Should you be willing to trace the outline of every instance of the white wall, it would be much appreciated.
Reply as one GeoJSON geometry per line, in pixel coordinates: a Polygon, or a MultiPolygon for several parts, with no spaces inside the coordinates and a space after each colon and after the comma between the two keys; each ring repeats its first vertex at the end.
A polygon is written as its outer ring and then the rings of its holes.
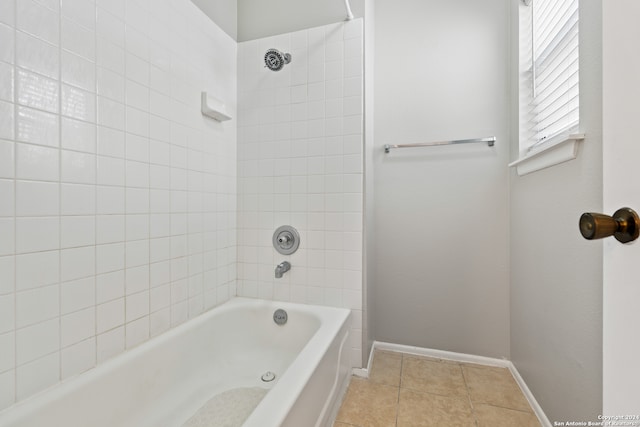
{"type": "Polygon", "coordinates": [[[237,25],[238,19],[237,14],[238,4],[237,0],[190,0],[212,19],[211,20],[235,40],[237,40],[237,25]]]}
{"type": "Polygon", "coordinates": [[[362,361],[362,238],[363,186],[362,182],[363,82],[362,18],[353,21],[325,26],[239,44],[239,115],[238,128],[239,186],[238,295],[349,308],[353,310],[352,339],[353,366],[360,366],[362,361]],[[272,246],[272,235],[276,228],[286,224],[296,227],[301,236],[301,247],[291,256],[280,255],[272,246]],[[292,54],[292,62],[278,73],[264,67],[264,54],[268,48],[276,48],[292,54]],[[285,260],[291,261],[292,269],[279,279],[274,278],[275,265],[285,260]]]}
{"type": "MultiPolygon", "coordinates": [[[[586,137],[577,159],[551,168],[520,177],[513,170],[510,177],[511,189],[511,359],[551,421],[595,421],[602,410],[602,243],[585,241],[578,232],[578,219],[583,212],[602,212],[602,1],[580,2],[580,126],[586,137]]],[[[517,120],[517,58],[514,63],[512,94],[514,107],[512,135],[518,135],[517,120]]],[[[511,0],[513,29],[512,40],[518,40],[517,13],[519,0],[511,0]]],[[[512,142],[512,160],[517,159],[518,143],[515,137],[512,142]]]]}
{"type": "Polygon", "coordinates": [[[372,256],[375,267],[375,305],[370,308],[377,340],[496,357],[509,356],[508,214],[509,98],[509,23],[508,4],[502,0],[460,1],[377,0],[375,14],[375,213],[376,253],[372,256]],[[382,145],[482,137],[497,136],[497,144],[491,149],[485,144],[398,150],[384,155],[382,145]]]}
{"type": "Polygon", "coordinates": [[[374,256],[376,249],[375,211],[374,160],[376,149],[374,142],[375,114],[375,68],[375,0],[365,0],[364,35],[364,58],[365,62],[364,89],[364,100],[365,104],[364,121],[364,217],[363,274],[364,278],[363,301],[363,366],[367,366],[368,360],[375,337],[374,318],[371,311],[375,304],[375,260],[374,256]]]}
{"type": "MultiPolygon", "coordinates": [[[[346,19],[346,9],[343,0],[238,0],[238,41],[245,41],[277,35],[343,21],[346,19]]],[[[350,0],[351,8],[355,18],[364,17],[364,6],[365,0],[350,0]]]]}
{"type": "Polygon", "coordinates": [[[236,91],[236,44],[187,0],[109,0],[64,2],[20,0],[0,2],[0,314],[0,410],[47,387],[86,370],[198,314],[235,294],[236,140],[235,123],[220,125],[203,118],[199,110],[200,90],[207,90],[225,100],[235,117],[236,91]]]}

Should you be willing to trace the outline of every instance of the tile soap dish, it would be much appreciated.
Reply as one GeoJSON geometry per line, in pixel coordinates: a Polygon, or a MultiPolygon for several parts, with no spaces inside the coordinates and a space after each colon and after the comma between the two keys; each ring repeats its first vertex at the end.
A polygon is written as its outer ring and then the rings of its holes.
{"type": "Polygon", "coordinates": [[[216,98],[208,95],[207,92],[201,92],[201,108],[202,114],[215,120],[221,122],[226,121],[232,119],[226,112],[225,104],[216,98]]]}

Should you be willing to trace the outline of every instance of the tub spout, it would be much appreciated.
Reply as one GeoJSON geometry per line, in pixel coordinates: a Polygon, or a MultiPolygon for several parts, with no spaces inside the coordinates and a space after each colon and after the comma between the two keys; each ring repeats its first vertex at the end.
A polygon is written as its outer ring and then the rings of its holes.
{"type": "Polygon", "coordinates": [[[275,278],[282,278],[284,273],[290,270],[291,269],[291,265],[288,261],[284,261],[282,262],[276,266],[275,271],[275,278]]]}

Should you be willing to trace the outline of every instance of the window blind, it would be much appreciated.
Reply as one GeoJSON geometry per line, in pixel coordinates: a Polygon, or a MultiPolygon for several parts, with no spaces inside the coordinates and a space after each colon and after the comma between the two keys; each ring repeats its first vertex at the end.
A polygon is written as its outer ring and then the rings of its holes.
{"type": "Polygon", "coordinates": [[[530,132],[533,137],[529,149],[560,136],[577,132],[579,124],[579,15],[578,0],[533,0],[531,5],[532,9],[532,98],[530,115],[532,119],[530,132]]]}

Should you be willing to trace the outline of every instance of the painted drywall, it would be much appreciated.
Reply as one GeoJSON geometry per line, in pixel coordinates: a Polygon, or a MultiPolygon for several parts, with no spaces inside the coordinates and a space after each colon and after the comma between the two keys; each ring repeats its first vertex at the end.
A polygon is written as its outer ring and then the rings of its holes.
{"type": "Polygon", "coordinates": [[[509,98],[509,4],[502,0],[457,0],[453,1],[377,0],[375,7],[375,132],[374,177],[376,250],[373,261],[375,265],[375,303],[371,310],[377,340],[494,357],[509,356],[508,218],[509,98]],[[491,148],[484,144],[399,150],[384,155],[383,145],[485,137],[497,136],[496,146],[491,148]]]}
{"type": "MultiPolygon", "coordinates": [[[[346,20],[346,10],[344,0],[268,0],[237,0],[238,4],[238,41],[245,41],[292,32],[342,21],[346,20]]],[[[351,8],[355,17],[360,18],[364,16],[364,6],[365,0],[350,0],[351,8]]]]}
{"type": "MultiPolygon", "coordinates": [[[[511,257],[511,354],[513,362],[551,421],[595,421],[602,408],[602,243],[585,241],[578,232],[578,220],[582,212],[602,212],[602,94],[601,1],[580,2],[580,101],[581,131],[587,135],[576,160],[520,177],[512,169],[510,179],[511,257]]],[[[512,135],[518,135],[517,120],[517,68],[512,72],[513,122],[512,135]]],[[[511,39],[518,40],[518,0],[511,0],[513,29],[511,39]]],[[[516,159],[518,151],[517,137],[512,139],[512,160],[516,159]]],[[[517,42],[513,47],[514,66],[517,66],[517,42]]]]}
{"type": "Polygon", "coordinates": [[[225,101],[233,117],[236,103],[236,43],[187,0],[165,2],[2,2],[0,17],[0,301],[0,410],[90,368],[183,322],[235,295],[236,259],[236,123],[219,124],[203,117],[200,112],[200,91],[205,90],[225,101]]]}
{"type": "Polygon", "coordinates": [[[364,278],[363,297],[363,366],[367,366],[375,335],[374,318],[371,313],[375,303],[375,253],[376,249],[375,214],[374,166],[375,146],[374,142],[375,100],[374,80],[375,72],[374,64],[375,52],[375,0],[366,0],[364,24],[364,59],[365,63],[364,84],[364,100],[365,106],[364,119],[364,217],[363,274],[364,278]]]}
{"type": "Polygon", "coordinates": [[[239,43],[238,192],[238,295],[259,298],[348,308],[352,310],[350,345],[352,365],[359,368],[362,363],[362,291],[363,143],[363,19],[345,22],[239,43]],[[300,232],[300,248],[293,255],[282,255],[273,248],[272,236],[278,226],[293,225],[300,232]],[[264,52],[272,47],[291,53],[291,63],[276,73],[264,67],[264,52]],[[291,263],[291,270],[281,278],[274,278],[275,266],[286,259],[291,263]]]}
{"type": "Polygon", "coordinates": [[[237,10],[238,12],[238,0],[191,0],[195,5],[203,11],[206,15],[224,31],[236,41],[238,37],[237,25],[238,21],[237,10]]]}

